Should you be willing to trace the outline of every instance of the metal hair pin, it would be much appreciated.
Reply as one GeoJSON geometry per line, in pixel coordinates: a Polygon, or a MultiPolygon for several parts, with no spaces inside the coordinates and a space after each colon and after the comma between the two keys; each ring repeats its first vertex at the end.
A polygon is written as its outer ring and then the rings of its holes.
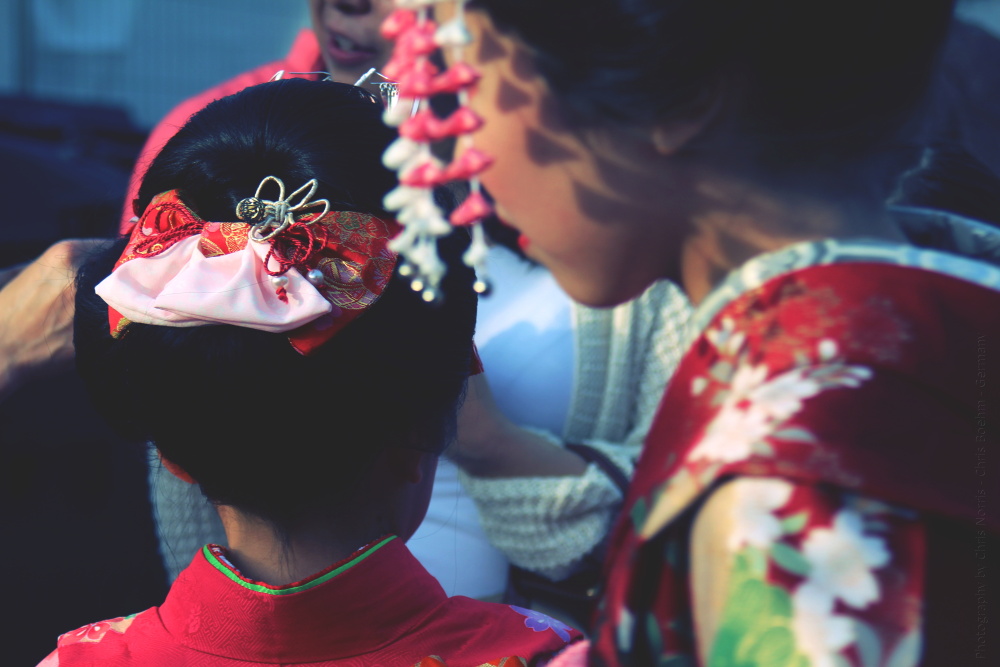
{"type": "Polygon", "coordinates": [[[278,177],[267,176],[260,183],[253,197],[243,199],[236,205],[236,215],[239,219],[252,225],[248,237],[258,243],[266,242],[295,224],[311,224],[329,214],[330,202],[326,199],[311,200],[318,187],[317,179],[312,179],[286,197],[285,185],[278,177]],[[273,201],[260,198],[265,185],[270,181],[277,183],[279,190],[278,199],[273,201]],[[314,209],[322,205],[322,212],[307,221],[296,220],[296,216],[305,214],[309,209],[314,209]],[[301,194],[301,198],[296,204],[291,201],[301,194]]]}
{"type": "MultiPolygon", "coordinates": [[[[355,82],[354,86],[361,86],[366,83],[377,86],[384,104],[387,109],[393,109],[398,101],[398,94],[399,84],[385,76],[375,68],[370,68],[364,75],[355,82]],[[384,81],[369,81],[374,74],[381,77],[384,81]]],[[[414,107],[413,112],[417,111],[414,107]]]]}
{"type": "MultiPolygon", "coordinates": [[[[360,87],[366,84],[377,86],[386,109],[393,109],[398,99],[398,83],[390,79],[373,67],[371,68],[356,81],[354,85],[360,87]],[[374,74],[381,77],[384,81],[369,81],[374,74]]],[[[279,70],[271,77],[270,82],[282,80],[287,75],[297,75],[301,76],[312,75],[323,75],[321,81],[334,82],[333,75],[328,72],[321,71],[311,72],[290,72],[283,70],[279,70]]],[[[417,112],[417,104],[413,103],[411,111],[411,116],[417,112]]]]}

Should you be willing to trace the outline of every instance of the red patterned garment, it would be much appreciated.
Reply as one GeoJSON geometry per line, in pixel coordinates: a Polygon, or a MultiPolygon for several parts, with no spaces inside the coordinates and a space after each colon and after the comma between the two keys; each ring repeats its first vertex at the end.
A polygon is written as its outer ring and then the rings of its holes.
{"type": "Polygon", "coordinates": [[[255,664],[292,664],[347,667],[392,666],[409,667],[434,654],[451,667],[493,665],[522,666],[522,657],[555,650],[581,635],[556,621],[542,623],[517,608],[459,597],[448,598],[436,580],[416,561],[399,538],[387,537],[309,579],[279,588],[246,579],[229,564],[221,547],[207,545],[179,576],[163,604],[134,615],[96,623],[62,635],[55,650],[39,667],[98,665],[105,667],[132,665],[174,667],[244,667],[255,664]]]}
{"type": "Polygon", "coordinates": [[[294,276],[307,292],[326,300],[321,304],[330,312],[302,319],[302,326],[284,328],[294,349],[307,356],[328,341],[376,301],[390,281],[397,257],[388,248],[389,239],[398,232],[398,223],[364,213],[348,211],[332,211],[317,219],[304,218],[271,241],[248,248],[251,225],[244,222],[210,222],[202,220],[183,200],[177,189],[155,195],[134,228],[111,277],[99,284],[97,291],[109,304],[109,325],[112,336],[117,338],[131,319],[155,324],[186,319],[194,310],[199,316],[190,319],[270,330],[265,326],[287,321],[290,295],[296,304],[302,304],[304,293],[289,286],[287,296],[270,296],[265,270],[277,271],[282,268],[279,258],[288,258],[294,250],[293,242],[305,240],[309,256],[284,262],[285,278],[294,276]],[[181,295],[181,311],[160,310],[158,301],[168,287],[181,295]],[[236,266],[230,262],[210,271],[215,258],[246,254],[253,250],[258,258],[236,266]],[[135,259],[148,263],[121,279],[119,269],[135,259]],[[301,276],[311,268],[321,273],[322,280],[307,284],[301,276]],[[186,274],[190,276],[181,289],[173,281],[186,274]],[[192,253],[207,261],[192,262],[192,253]],[[114,280],[115,286],[101,290],[114,280]],[[179,246],[190,243],[190,247],[182,250],[179,246]],[[124,304],[136,312],[127,313],[124,304]],[[191,272],[192,263],[200,268],[191,272]]]}
{"type": "Polygon", "coordinates": [[[748,263],[704,302],[695,317],[701,329],[671,382],[647,442],[609,548],[606,588],[587,663],[644,666],[839,667],[970,664],[984,648],[980,629],[985,544],[995,543],[1000,517],[985,510],[998,494],[996,474],[997,428],[984,419],[990,393],[985,361],[1000,339],[1000,272],[993,266],[944,253],[888,243],[828,241],[797,246],[748,263]],[[691,530],[698,508],[727,480],[740,480],[732,531],[723,546],[733,562],[709,655],[696,655],[690,572],[691,530]]]}

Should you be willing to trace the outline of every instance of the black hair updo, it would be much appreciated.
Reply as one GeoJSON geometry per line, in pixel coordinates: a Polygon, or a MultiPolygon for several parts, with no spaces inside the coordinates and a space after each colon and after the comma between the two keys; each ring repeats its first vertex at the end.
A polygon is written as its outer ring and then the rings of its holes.
{"type": "MultiPolygon", "coordinates": [[[[457,407],[469,372],[476,299],[471,271],[461,264],[457,239],[443,243],[442,255],[450,268],[442,286],[448,298],[438,307],[429,306],[400,278],[394,275],[379,301],[311,356],[297,354],[285,335],[223,325],[177,328],[131,323],[118,340],[109,335],[106,303],[94,293],[94,286],[110,273],[125,244],[124,238],[84,266],[79,273],[75,333],[77,365],[99,410],[129,438],[154,443],[164,456],[195,477],[207,498],[254,514],[282,528],[347,501],[362,472],[384,448],[396,445],[440,452],[453,435],[457,407]]],[[[382,215],[381,198],[395,183],[394,175],[381,165],[381,153],[396,134],[381,123],[381,103],[361,89],[342,84],[291,79],[257,85],[217,101],[202,109],[169,141],[150,166],[139,192],[138,207],[143,209],[156,194],[175,188],[205,220],[232,221],[237,201],[253,194],[263,177],[273,174],[293,189],[315,177],[320,185],[315,197],[330,199],[333,210],[352,210],[382,215]]]]}

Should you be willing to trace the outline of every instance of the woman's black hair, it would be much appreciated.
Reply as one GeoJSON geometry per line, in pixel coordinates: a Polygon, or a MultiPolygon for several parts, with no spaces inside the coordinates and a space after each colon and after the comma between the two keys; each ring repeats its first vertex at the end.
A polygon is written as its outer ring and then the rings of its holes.
{"type": "Polygon", "coordinates": [[[530,48],[534,65],[548,83],[568,119],[585,128],[612,126],[648,127],[702,110],[720,90],[726,90],[730,127],[720,141],[746,140],[751,167],[767,175],[844,171],[843,164],[864,161],[898,139],[901,128],[918,114],[952,14],[953,0],[640,0],[472,0],[469,6],[485,10],[498,29],[515,35],[530,48]]]}
{"type": "MultiPolygon", "coordinates": [[[[440,452],[453,435],[455,414],[469,371],[476,302],[471,271],[461,265],[456,241],[444,244],[443,255],[450,266],[443,287],[448,298],[436,308],[425,303],[402,279],[395,275],[378,302],[308,358],[295,352],[286,336],[225,325],[176,328],[131,323],[119,339],[110,337],[106,305],[94,292],[94,285],[109,274],[125,243],[124,238],[81,268],[78,279],[75,337],[77,365],[97,405],[113,425],[132,439],[153,442],[164,456],[196,478],[208,499],[255,514],[281,528],[343,506],[365,469],[384,448],[396,445],[440,452]]],[[[320,182],[317,196],[329,199],[337,209],[381,214],[381,196],[396,183],[379,158],[395,134],[381,123],[381,107],[374,97],[350,85],[293,79],[258,85],[213,103],[191,118],[151,164],[139,192],[140,207],[161,191],[178,188],[187,203],[206,220],[233,221],[236,202],[252,194],[263,177],[273,174],[293,188],[314,177],[320,182]]]]}

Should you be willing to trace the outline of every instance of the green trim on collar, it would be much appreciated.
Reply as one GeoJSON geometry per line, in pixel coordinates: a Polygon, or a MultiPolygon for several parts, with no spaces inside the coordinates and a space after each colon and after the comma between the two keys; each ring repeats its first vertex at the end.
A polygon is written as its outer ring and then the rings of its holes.
{"type": "Polygon", "coordinates": [[[385,538],[344,564],[316,578],[297,586],[285,588],[277,588],[251,582],[242,578],[231,568],[222,563],[209,548],[208,545],[204,546],[202,552],[209,563],[229,579],[243,587],[258,592],[273,595],[288,595],[300,592],[321,585],[356,565],[370,556],[398,536],[393,535],[385,538]]]}

